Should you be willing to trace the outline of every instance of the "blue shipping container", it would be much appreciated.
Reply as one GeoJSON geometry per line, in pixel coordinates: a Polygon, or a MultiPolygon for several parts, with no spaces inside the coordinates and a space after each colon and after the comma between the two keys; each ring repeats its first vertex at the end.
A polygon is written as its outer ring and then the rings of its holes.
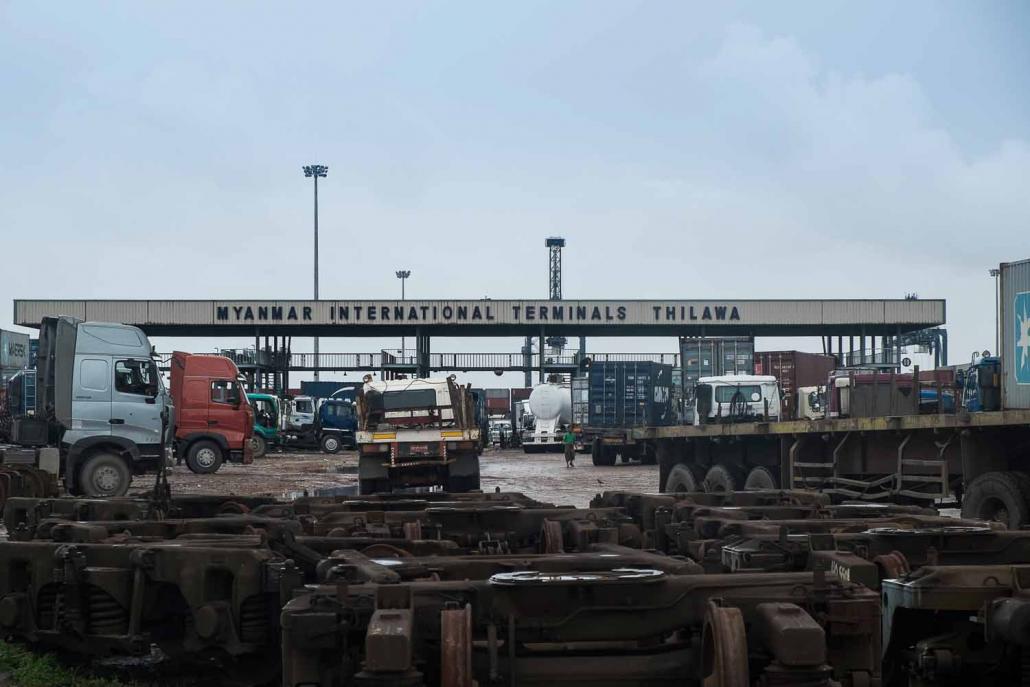
{"type": "Polygon", "coordinates": [[[302,394],[308,396],[321,399],[333,397],[335,392],[337,398],[342,398],[353,401],[356,396],[357,389],[362,386],[362,382],[318,381],[301,381],[300,385],[302,394]]]}
{"type": "Polygon", "coordinates": [[[608,361],[595,363],[590,369],[588,375],[588,409],[587,426],[612,428],[671,425],[676,422],[672,398],[672,366],[654,362],[608,361]]]}

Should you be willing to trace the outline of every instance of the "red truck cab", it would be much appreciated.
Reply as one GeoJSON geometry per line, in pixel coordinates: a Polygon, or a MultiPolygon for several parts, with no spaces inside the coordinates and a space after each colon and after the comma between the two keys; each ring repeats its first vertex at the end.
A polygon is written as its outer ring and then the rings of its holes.
{"type": "Polygon", "coordinates": [[[191,471],[201,474],[216,472],[224,461],[250,463],[254,460],[251,439],[253,432],[254,414],[239,378],[239,372],[234,362],[222,356],[173,352],[171,367],[171,393],[175,415],[174,451],[178,462],[184,460],[191,471]]]}

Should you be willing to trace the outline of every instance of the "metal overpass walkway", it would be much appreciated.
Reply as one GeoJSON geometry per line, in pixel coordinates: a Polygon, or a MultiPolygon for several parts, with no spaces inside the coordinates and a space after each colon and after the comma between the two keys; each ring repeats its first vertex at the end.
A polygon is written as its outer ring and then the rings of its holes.
{"type": "MultiPolygon", "coordinates": [[[[218,353],[233,360],[242,371],[253,370],[297,372],[388,372],[400,374],[414,374],[418,367],[417,355],[401,355],[387,351],[371,353],[319,353],[317,359],[314,353],[291,353],[245,349],[241,350],[223,350],[218,353]]],[[[540,353],[535,353],[529,356],[519,353],[429,353],[428,370],[436,372],[523,372],[528,369],[536,371],[540,369],[540,353]]],[[[656,362],[678,366],[679,355],[675,353],[587,353],[588,357],[595,362],[619,361],[656,362]]],[[[579,367],[579,355],[562,355],[556,356],[545,354],[543,360],[544,373],[572,373],[579,367]]],[[[170,367],[171,353],[159,353],[159,367],[165,371],[170,367]]]]}

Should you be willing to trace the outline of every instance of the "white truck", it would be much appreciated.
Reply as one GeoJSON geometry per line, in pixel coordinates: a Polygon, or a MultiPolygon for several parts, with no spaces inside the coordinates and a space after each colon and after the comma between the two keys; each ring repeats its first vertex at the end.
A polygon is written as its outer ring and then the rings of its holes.
{"type": "Polygon", "coordinates": [[[695,388],[694,411],[694,425],[728,422],[779,420],[782,406],[777,378],[770,375],[724,375],[712,377],[701,377],[695,388]]]}
{"type": "Polygon", "coordinates": [[[61,475],[68,492],[95,497],[124,496],[134,475],[156,470],[171,460],[172,404],[152,356],[152,347],[144,332],[133,326],[112,323],[86,322],[68,317],[46,317],[41,324],[37,370],[37,403],[34,415],[15,417],[12,424],[13,445],[0,447],[0,464],[44,467],[45,471],[61,475]]]}
{"type": "Polygon", "coordinates": [[[317,400],[310,396],[295,396],[287,405],[287,411],[285,414],[286,430],[295,431],[300,431],[307,426],[310,427],[313,423],[318,409],[317,400]]]}
{"type": "Polygon", "coordinates": [[[533,417],[533,428],[522,436],[523,450],[527,453],[536,453],[550,451],[561,451],[563,428],[568,426],[572,419],[571,407],[572,403],[570,385],[547,382],[534,387],[528,400],[529,410],[533,417]]]}
{"type": "Polygon", "coordinates": [[[476,422],[473,398],[470,387],[456,385],[453,375],[445,379],[414,379],[375,381],[368,375],[357,399],[358,429],[356,438],[359,455],[359,489],[361,494],[388,492],[396,488],[441,486],[448,492],[464,492],[478,490],[480,485],[479,457],[481,448],[481,431],[476,422]]]}

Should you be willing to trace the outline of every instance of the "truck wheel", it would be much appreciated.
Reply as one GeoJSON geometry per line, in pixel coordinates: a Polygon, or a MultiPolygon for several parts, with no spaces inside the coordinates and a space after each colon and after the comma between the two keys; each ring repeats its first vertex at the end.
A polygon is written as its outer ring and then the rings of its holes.
{"type": "Polygon", "coordinates": [[[463,493],[471,491],[475,491],[480,489],[480,480],[478,475],[469,475],[465,476],[448,476],[445,490],[450,493],[463,493]]]}
{"type": "Polygon", "coordinates": [[[688,493],[701,491],[693,469],[689,466],[682,464],[678,464],[673,466],[666,481],[664,491],[668,493],[688,493]]]}
{"type": "Polygon", "coordinates": [[[365,479],[359,481],[359,495],[370,495],[380,493],[390,493],[391,489],[390,484],[388,479],[365,479]]]}
{"type": "Polygon", "coordinates": [[[603,445],[600,439],[595,439],[592,445],[591,453],[592,457],[592,462],[594,466],[611,466],[615,465],[616,459],[616,453],[610,448],[603,445]]]}
{"type": "Polygon", "coordinates": [[[777,489],[777,481],[773,473],[769,468],[762,466],[758,466],[753,468],[748,474],[743,487],[745,491],[764,490],[773,490],[777,489]]]}
{"type": "Polygon", "coordinates": [[[80,469],[78,482],[83,493],[91,497],[109,497],[122,496],[127,492],[130,485],[132,476],[126,463],[119,456],[109,453],[97,453],[87,459],[80,469]]]}
{"type": "Polygon", "coordinates": [[[251,437],[251,442],[254,458],[259,458],[264,456],[267,451],[267,441],[260,435],[256,434],[251,437]]]}
{"type": "Polygon", "coordinates": [[[223,461],[223,455],[220,447],[212,441],[202,440],[192,444],[187,452],[186,459],[187,467],[196,474],[209,474],[217,472],[223,461]]]}
{"type": "Polygon", "coordinates": [[[1003,472],[988,472],[975,479],[968,487],[963,497],[962,506],[962,517],[966,518],[999,522],[1006,525],[1010,529],[1018,529],[1030,523],[1030,476],[1020,472],[1009,471],[1003,472]]]}
{"type": "Polygon", "coordinates": [[[718,464],[711,467],[707,472],[703,481],[702,485],[704,492],[732,492],[737,490],[738,484],[738,480],[736,476],[729,468],[722,464],[718,464]]]}
{"type": "Polygon", "coordinates": [[[323,436],[320,443],[321,449],[324,453],[335,454],[341,449],[341,442],[338,436],[328,434],[323,436]]]}

